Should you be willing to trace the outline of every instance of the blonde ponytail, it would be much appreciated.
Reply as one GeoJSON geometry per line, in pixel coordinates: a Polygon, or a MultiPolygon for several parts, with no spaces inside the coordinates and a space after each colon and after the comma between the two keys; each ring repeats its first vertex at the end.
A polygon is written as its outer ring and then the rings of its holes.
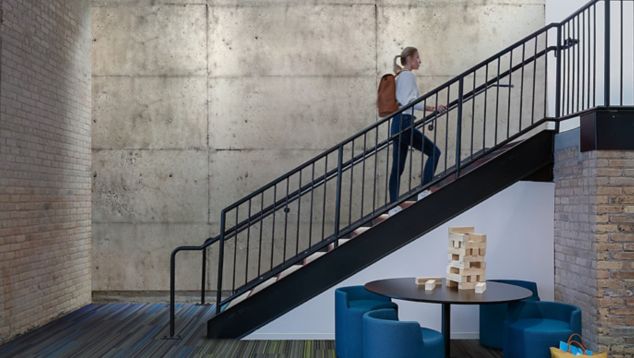
{"type": "MultiPolygon", "coordinates": [[[[403,69],[398,63],[398,59],[402,56],[400,55],[398,55],[394,57],[393,64],[393,70],[395,75],[398,75],[403,69]]],[[[402,63],[402,60],[401,61],[402,63]]]]}

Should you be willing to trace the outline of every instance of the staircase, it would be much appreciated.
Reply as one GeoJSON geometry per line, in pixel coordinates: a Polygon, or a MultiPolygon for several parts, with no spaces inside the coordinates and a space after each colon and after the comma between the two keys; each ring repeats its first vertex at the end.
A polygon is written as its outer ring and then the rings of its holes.
{"type": "Polygon", "coordinates": [[[552,181],[553,143],[560,121],[596,107],[600,90],[604,92],[604,105],[609,105],[610,80],[600,88],[590,74],[595,69],[597,54],[609,57],[610,47],[598,50],[591,33],[604,23],[609,34],[610,7],[617,1],[591,2],[562,22],[550,24],[476,65],[391,115],[377,122],[224,209],[220,216],[220,235],[207,239],[201,246],[180,246],[171,255],[170,337],[176,337],[174,309],[176,257],[180,251],[198,251],[202,254],[201,303],[205,303],[208,279],[214,280],[216,313],[208,322],[208,338],[239,338],[248,334],[516,182],[520,180],[552,181]],[[412,152],[406,159],[397,202],[388,201],[388,176],[395,160],[394,148],[412,135],[412,128],[423,132],[442,152],[434,179],[429,183],[421,184],[423,169],[429,158],[412,152]],[[413,105],[447,104],[447,112],[427,114],[399,133],[390,133],[391,122],[401,113],[413,114],[413,105]],[[555,114],[549,118],[546,99],[555,97],[555,114]],[[553,70],[556,74],[554,92],[548,82],[553,70]],[[606,6],[601,17],[596,12],[602,3],[606,6]],[[587,66],[574,66],[582,58],[587,66]],[[584,81],[575,81],[584,72],[584,81]]]}

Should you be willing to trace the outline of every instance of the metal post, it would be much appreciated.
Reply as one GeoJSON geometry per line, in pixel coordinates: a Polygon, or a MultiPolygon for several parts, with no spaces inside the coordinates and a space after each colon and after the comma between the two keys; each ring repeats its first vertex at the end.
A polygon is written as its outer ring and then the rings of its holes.
{"type": "Polygon", "coordinates": [[[334,233],[335,238],[334,247],[338,247],[338,243],[340,228],[340,221],[341,199],[342,172],[343,158],[343,144],[341,144],[338,149],[337,179],[336,188],[336,197],[335,220],[335,224],[334,233]]]}
{"type": "Polygon", "coordinates": [[[173,251],[170,258],[170,333],[169,337],[174,337],[175,331],[175,259],[177,251],[173,251]]]}
{"type": "Polygon", "coordinates": [[[605,2],[605,35],[604,70],[604,105],[608,107],[610,106],[610,75],[611,77],[610,68],[610,54],[611,50],[610,45],[610,13],[611,1],[607,0],[605,2]]]}
{"type": "Polygon", "coordinates": [[[464,82],[464,77],[461,77],[459,81],[458,105],[457,110],[457,126],[456,149],[456,176],[459,177],[461,168],[461,140],[462,128],[463,106],[464,82]]]}
{"type": "Polygon", "coordinates": [[[207,250],[205,247],[202,252],[202,262],[201,293],[201,305],[205,305],[205,300],[206,280],[206,264],[207,258],[206,256],[207,250]]]}
{"type": "Polygon", "coordinates": [[[219,314],[221,310],[221,306],[222,280],[223,268],[224,252],[225,230],[225,218],[226,214],[224,209],[221,214],[220,240],[218,267],[217,292],[216,295],[216,314],[219,314]]]}
{"type": "Polygon", "coordinates": [[[561,115],[561,94],[562,78],[561,80],[562,72],[562,25],[560,24],[557,28],[557,37],[556,60],[556,84],[555,107],[555,117],[557,120],[555,126],[556,126],[555,130],[559,133],[559,125],[560,127],[559,119],[561,115]]]}

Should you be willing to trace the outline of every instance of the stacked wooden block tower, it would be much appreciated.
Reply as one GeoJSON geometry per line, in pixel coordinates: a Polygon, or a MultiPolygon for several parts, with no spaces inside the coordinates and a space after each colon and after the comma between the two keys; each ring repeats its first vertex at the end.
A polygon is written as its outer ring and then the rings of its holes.
{"type": "Polygon", "coordinates": [[[485,273],[486,235],[475,233],[474,227],[454,227],[449,229],[449,245],[448,249],[449,257],[449,264],[447,270],[447,287],[456,287],[460,290],[468,290],[475,289],[478,282],[485,282],[485,273]]]}

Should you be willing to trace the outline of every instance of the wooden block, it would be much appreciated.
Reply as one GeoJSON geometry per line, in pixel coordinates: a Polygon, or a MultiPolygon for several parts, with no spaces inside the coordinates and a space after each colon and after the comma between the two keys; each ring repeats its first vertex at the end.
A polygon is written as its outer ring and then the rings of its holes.
{"type": "Polygon", "coordinates": [[[463,275],[450,272],[447,272],[446,276],[448,281],[449,280],[454,281],[460,283],[468,283],[484,281],[485,279],[485,275],[483,274],[467,275],[463,275]]]}
{"type": "Polygon", "coordinates": [[[471,290],[475,289],[475,286],[477,282],[463,282],[447,281],[446,285],[450,288],[456,288],[459,290],[471,290]]]}
{"type": "Polygon", "coordinates": [[[485,271],[483,268],[461,268],[452,266],[448,266],[447,271],[447,273],[457,274],[463,276],[469,276],[484,275],[485,271]]]}
{"type": "Polygon", "coordinates": [[[449,234],[454,233],[460,234],[471,233],[475,232],[475,228],[473,227],[450,227],[449,230],[449,234]]]}
{"type": "Polygon", "coordinates": [[[468,241],[485,242],[486,242],[486,236],[485,234],[473,233],[468,233],[464,235],[466,236],[468,241]]]}
{"type": "Polygon", "coordinates": [[[477,282],[461,282],[463,283],[458,283],[458,289],[461,290],[471,290],[475,289],[475,284],[476,286],[477,282]]]}
{"type": "Polygon", "coordinates": [[[452,255],[471,256],[473,256],[482,257],[481,252],[482,248],[467,248],[464,247],[460,248],[448,248],[448,253],[452,255]]]}
{"type": "Polygon", "coordinates": [[[466,234],[465,234],[450,232],[449,235],[449,239],[450,243],[451,241],[464,242],[467,238],[466,234]]]}
{"type": "Polygon", "coordinates": [[[437,280],[427,280],[425,283],[425,290],[427,291],[431,291],[437,286],[436,281],[437,280]]]}
{"type": "Polygon", "coordinates": [[[484,293],[486,290],[486,282],[477,282],[475,286],[475,293],[480,294],[484,293]]]}
{"type": "Polygon", "coordinates": [[[449,266],[464,269],[486,269],[486,265],[484,262],[476,261],[470,261],[466,260],[462,261],[455,261],[451,260],[448,265],[449,266]]]}
{"type": "Polygon", "coordinates": [[[432,280],[436,281],[437,286],[442,284],[442,278],[434,277],[418,277],[414,280],[416,281],[416,285],[420,286],[424,286],[427,281],[432,280]]]}

